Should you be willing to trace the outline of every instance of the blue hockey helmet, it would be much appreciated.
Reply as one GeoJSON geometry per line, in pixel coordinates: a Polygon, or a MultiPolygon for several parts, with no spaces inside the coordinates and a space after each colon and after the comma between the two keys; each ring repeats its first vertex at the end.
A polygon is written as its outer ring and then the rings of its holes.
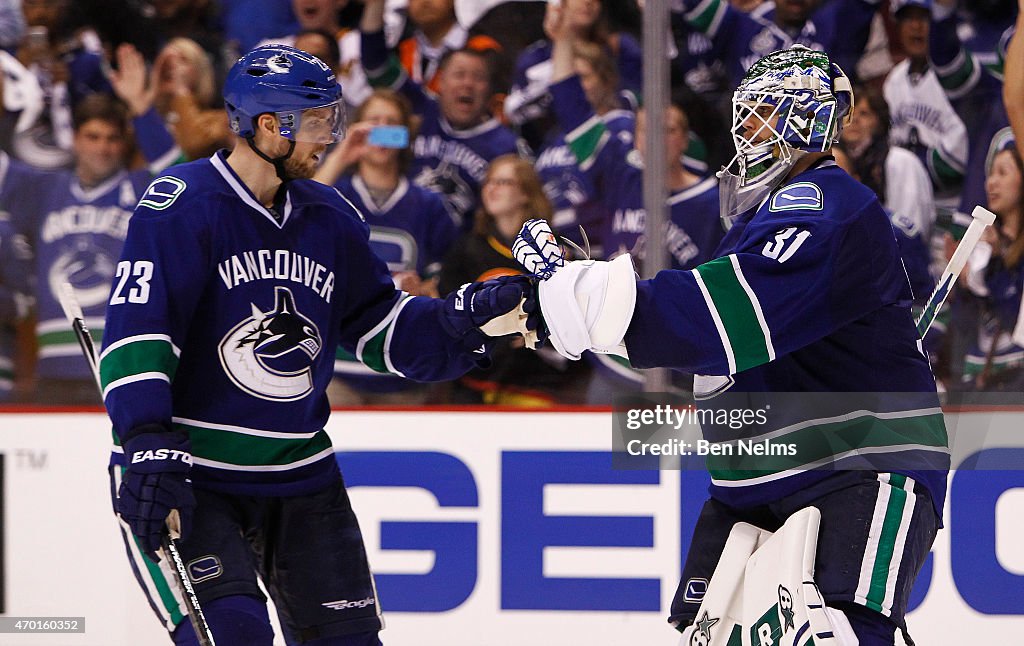
{"type": "Polygon", "coordinates": [[[278,117],[280,135],[293,142],[332,143],[342,138],[344,131],[344,105],[342,99],[342,89],[330,67],[313,55],[290,46],[274,44],[255,48],[240,58],[230,70],[225,81],[223,93],[231,130],[247,140],[255,135],[255,120],[260,114],[273,113],[278,117]]]}

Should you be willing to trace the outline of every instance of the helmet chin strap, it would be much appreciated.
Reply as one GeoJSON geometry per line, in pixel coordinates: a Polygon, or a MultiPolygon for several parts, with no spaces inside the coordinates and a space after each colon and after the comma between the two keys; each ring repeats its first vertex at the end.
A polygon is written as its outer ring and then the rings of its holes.
{"type": "Polygon", "coordinates": [[[284,162],[289,159],[294,151],[296,144],[295,140],[289,140],[289,145],[288,150],[284,155],[274,158],[270,157],[256,146],[254,141],[255,137],[252,136],[244,138],[252,151],[265,161],[271,164],[274,168],[277,176],[283,183],[287,183],[292,179],[287,176],[285,171],[284,162]]]}

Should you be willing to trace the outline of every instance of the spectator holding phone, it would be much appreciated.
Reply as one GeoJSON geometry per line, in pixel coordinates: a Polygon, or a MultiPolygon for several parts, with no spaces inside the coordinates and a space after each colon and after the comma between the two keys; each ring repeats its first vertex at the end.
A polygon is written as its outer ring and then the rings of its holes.
{"type": "MultiPolygon", "coordinates": [[[[333,186],[361,212],[369,225],[371,250],[386,263],[398,288],[415,296],[438,296],[437,281],[442,259],[457,236],[455,224],[446,211],[440,196],[409,181],[407,174],[412,158],[409,133],[413,123],[412,109],[407,99],[391,90],[376,90],[359,108],[345,138],[327,157],[315,176],[315,180],[333,186]]],[[[334,382],[328,394],[333,405],[416,404],[425,402],[427,391],[422,385],[391,375],[385,375],[371,371],[340,347],[336,354],[334,382]]]]}
{"type": "Polygon", "coordinates": [[[390,87],[408,98],[421,121],[413,146],[412,175],[416,184],[442,194],[449,213],[461,228],[470,228],[477,205],[480,188],[489,163],[501,155],[527,152],[518,145],[515,135],[490,115],[487,107],[493,93],[489,54],[468,47],[448,52],[440,62],[436,100],[407,73],[396,57],[388,51],[384,36],[384,0],[367,0],[361,23],[363,60],[368,78],[374,87],[390,87]]]}

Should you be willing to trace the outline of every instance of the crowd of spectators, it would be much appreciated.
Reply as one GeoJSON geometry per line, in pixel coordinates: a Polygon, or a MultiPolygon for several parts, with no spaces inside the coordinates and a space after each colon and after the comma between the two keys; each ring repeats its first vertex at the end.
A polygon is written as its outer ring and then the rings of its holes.
{"type": "MultiPolygon", "coordinates": [[[[943,391],[1024,393],[1024,229],[1024,166],[1017,138],[1024,126],[1024,0],[670,0],[671,102],[663,115],[642,109],[641,0],[0,0],[0,402],[99,404],[91,376],[55,298],[62,282],[71,283],[97,340],[130,216],[150,180],[171,164],[206,157],[233,142],[219,89],[226,71],[240,54],[259,44],[284,43],[315,54],[337,72],[348,108],[348,136],[328,153],[314,179],[335,187],[367,217],[373,249],[387,264],[398,287],[412,294],[442,296],[466,282],[520,272],[509,247],[525,219],[544,217],[558,233],[582,245],[585,228],[592,257],[608,259],[626,252],[642,267],[646,244],[665,244],[673,269],[689,269],[711,258],[724,232],[715,172],[730,156],[730,92],[754,59],[797,43],[826,51],[857,81],[855,114],[835,150],[837,163],[875,192],[891,217],[918,306],[926,300],[977,203],[998,215],[924,343],[943,391]],[[646,241],[642,181],[646,123],[665,119],[667,224],[657,241],[646,241]]],[[[610,403],[615,394],[639,391],[645,375],[614,356],[569,363],[553,352],[527,350],[519,340],[500,344],[489,370],[474,371],[454,383],[427,386],[377,372],[338,348],[330,397],[334,405],[488,404],[529,407],[610,403]]],[[[673,388],[689,389],[688,376],[674,375],[673,388]]]]}

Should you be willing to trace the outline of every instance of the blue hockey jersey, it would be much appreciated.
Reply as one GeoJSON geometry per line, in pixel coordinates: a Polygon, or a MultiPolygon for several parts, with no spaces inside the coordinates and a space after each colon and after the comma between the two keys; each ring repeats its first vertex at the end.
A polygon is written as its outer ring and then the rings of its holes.
{"type": "MultiPolygon", "coordinates": [[[[628,252],[641,262],[644,254],[645,209],[643,205],[642,182],[643,169],[639,153],[633,148],[632,141],[612,135],[604,121],[595,115],[586,98],[578,77],[572,76],[550,86],[555,100],[555,110],[562,128],[567,132],[566,141],[577,159],[580,171],[600,190],[599,196],[612,215],[605,223],[601,236],[605,256],[609,258],[628,252]]],[[[672,191],[667,201],[671,213],[664,238],[674,268],[689,268],[708,260],[724,235],[720,217],[717,181],[712,177],[680,190],[672,191]]]]}
{"type": "MultiPolygon", "coordinates": [[[[600,193],[591,176],[582,172],[575,155],[568,145],[562,132],[557,130],[549,137],[548,142],[538,154],[535,168],[543,184],[544,191],[552,205],[553,213],[550,224],[555,233],[571,239],[578,244],[582,243],[578,226],[583,226],[594,249],[594,256],[602,256],[604,227],[611,217],[607,204],[599,198],[600,193]]],[[[635,123],[633,113],[623,110],[615,110],[600,116],[611,137],[617,137],[631,147],[635,123]]]]}
{"type": "Polygon", "coordinates": [[[439,193],[445,198],[445,206],[460,227],[468,228],[477,207],[480,188],[490,161],[501,155],[525,153],[514,134],[495,119],[491,118],[472,128],[459,129],[450,124],[442,115],[437,101],[407,75],[396,57],[388,54],[383,32],[363,33],[361,41],[363,61],[370,83],[375,87],[389,87],[404,94],[411,102],[414,110],[421,120],[413,145],[414,159],[411,175],[417,185],[439,193]]]}
{"type": "MultiPolygon", "coordinates": [[[[440,272],[441,261],[459,234],[439,195],[411,183],[403,177],[388,201],[378,206],[372,198],[366,185],[358,175],[342,177],[335,186],[363,214],[370,229],[369,240],[370,246],[376,256],[385,262],[390,272],[413,271],[425,279],[435,276],[440,272]]],[[[400,389],[409,382],[392,375],[382,375],[358,360],[350,353],[338,347],[335,365],[335,376],[346,378],[352,384],[363,390],[390,391],[400,389]]]]}
{"type": "Polygon", "coordinates": [[[711,260],[690,271],[663,271],[651,280],[639,281],[636,307],[625,340],[630,360],[636,367],[669,367],[708,376],[694,380],[701,410],[749,408],[766,412],[764,423],[702,424],[706,438],[716,442],[752,441],[795,446],[795,453],[784,455],[708,456],[707,465],[712,475],[712,495],[735,506],[762,504],[793,493],[808,484],[828,477],[833,468],[865,468],[906,474],[926,486],[941,514],[949,459],[945,427],[930,367],[920,347],[910,308],[912,297],[891,223],[874,194],[829,161],[789,179],[758,207],[740,216],[711,260]]]}
{"type": "MultiPolygon", "coordinates": [[[[552,43],[548,40],[542,40],[534,43],[521,52],[516,61],[516,68],[511,89],[505,101],[504,110],[510,122],[516,125],[544,117],[551,108],[552,98],[548,91],[552,72],[552,43]]],[[[624,104],[633,108],[642,90],[642,46],[629,34],[618,34],[618,51],[614,53],[614,59],[619,76],[619,88],[624,104]]]]}
{"type": "Polygon", "coordinates": [[[155,110],[133,119],[136,141],[150,165],[148,170],[120,171],[93,187],[83,188],[74,171],[41,172],[22,165],[12,165],[10,182],[20,184],[16,206],[12,207],[12,218],[16,228],[32,247],[37,320],[38,361],[35,374],[44,378],[93,380],[92,374],[70,329],[57,297],[59,287],[64,281],[71,284],[95,340],[101,342],[106,301],[132,213],[139,198],[155,172],[180,159],[180,151],[155,110]]]}
{"type": "Polygon", "coordinates": [[[59,287],[64,281],[70,283],[83,310],[86,322],[98,343],[103,337],[103,319],[110,287],[135,205],[152,177],[148,171],[119,172],[93,188],[83,188],[72,171],[53,172],[47,180],[47,191],[40,196],[25,232],[33,247],[35,258],[38,357],[37,375],[44,378],[69,379],[92,379],[92,375],[58,301],[59,287]]]}
{"type": "Polygon", "coordinates": [[[681,8],[688,23],[712,40],[716,57],[724,63],[735,87],[751,65],[766,54],[800,44],[814,49],[828,52],[831,59],[842,67],[847,73],[852,74],[866,44],[872,20],[879,4],[878,0],[845,0],[823,3],[797,33],[789,33],[774,22],[774,2],[765,2],[749,14],[735,8],[726,0],[681,0],[681,8]]]}
{"type": "Polygon", "coordinates": [[[290,181],[279,205],[280,221],[261,205],[230,168],[223,151],[210,158],[181,165],[154,180],[144,192],[130,224],[109,301],[101,362],[104,400],[118,438],[139,425],[158,423],[188,432],[194,457],[192,476],[195,486],[250,495],[297,495],[319,489],[336,477],[337,465],[324,426],[330,411],[325,391],[333,373],[334,349],[340,344],[373,369],[419,380],[453,379],[475,365],[483,355],[470,352],[443,331],[440,322],[441,301],[402,294],[395,287],[386,266],[370,249],[368,228],[358,210],[335,189],[307,180],[290,181]]]}

